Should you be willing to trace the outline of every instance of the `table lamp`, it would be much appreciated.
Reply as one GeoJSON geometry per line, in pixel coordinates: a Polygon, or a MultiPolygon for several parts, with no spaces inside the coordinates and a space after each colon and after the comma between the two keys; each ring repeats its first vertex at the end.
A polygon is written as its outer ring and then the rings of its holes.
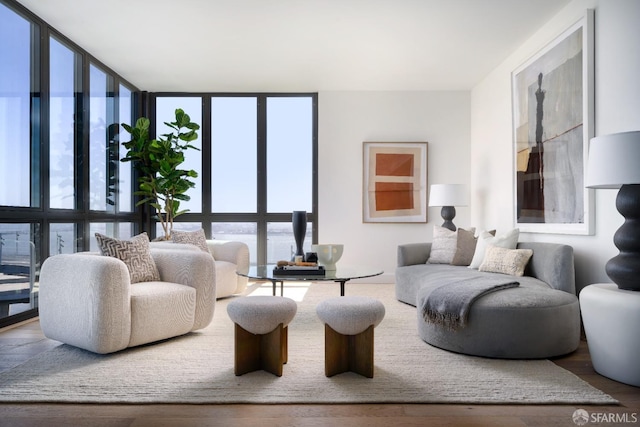
{"type": "Polygon", "coordinates": [[[616,200],[616,207],[625,220],[621,227],[614,234],[614,243],[621,253],[607,262],[605,269],[607,274],[619,289],[640,291],[640,131],[631,131],[600,136],[591,139],[587,167],[586,187],[600,189],[619,189],[616,200]]]}
{"type": "Polygon", "coordinates": [[[429,206],[442,206],[441,215],[444,220],[442,226],[452,231],[456,231],[456,227],[452,221],[456,214],[455,206],[468,206],[468,193],[465,185],[459,184],[435,184],[430,186],[429,206]]]}

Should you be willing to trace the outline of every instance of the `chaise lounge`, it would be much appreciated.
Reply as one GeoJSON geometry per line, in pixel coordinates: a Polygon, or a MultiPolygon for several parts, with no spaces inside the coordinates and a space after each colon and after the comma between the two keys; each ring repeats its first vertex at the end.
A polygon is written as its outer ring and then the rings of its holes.
{"type": "Polygon", "coordinates": [[[432,243],[419,243],[399,245],[396,274],[396,296],[398,300],[420,308],[436,288],[474,277],[514,278],[520,286],[484,295],[471,306],[466,327],[452,330],[443,325],[425,321],[419,308],[417,312],[419,336],[427,343],[446,350],[465,354],[495,358],[522,359],[545,358],[567,354],[578,348],[580,337],[580,319],[579,302],[575,292],[575,280],[573,250],[570,246],[550,243],[520,242],[516,248],[534,250],[523,277],[513,277],[498,273],[485,272],[462,266],[426,263],[431,251],[432,243]]]}

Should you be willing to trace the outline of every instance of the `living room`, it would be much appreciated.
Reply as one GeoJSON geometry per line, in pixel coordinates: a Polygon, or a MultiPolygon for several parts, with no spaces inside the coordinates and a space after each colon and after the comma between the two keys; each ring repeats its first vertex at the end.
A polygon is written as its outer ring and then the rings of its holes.
{"type": "MultiPolygon", "coordinates": [[[[323,242],[340,242],[346,247],[341,262],[348,264],[374,264],[386,272],[378,281],[392,284],[396,263],[396,251],[399,244],[432,240],[432,225],[440,224],[440,208],[433,207],[428,209],[428,224],[375,224],[362,222],[362,149],[364,141],[428,141],[428,183],[468,183],[470,198],[469,206],[457,208],[456,226],[504,231],[515,225],[513,165],[512,94],[511,85],[513,71],[584,15],[587,9],[595,9],[594,136],[639,129],[640,87],[637,76],[640,65],[640,53],[636,47],[640,34],[635,18],[640,17],[640,4],[633,0],[575,0],[564,2],[552,16],[490,70],[480,81],[467,88],[422,86],[409,88],[399,82],[382,90],[370,90],[364,82],[352,82],[353,86],[325,90],[305,87],[300,90],[318,92],[318,174],[320,178],[318,189],[318,219],[319,239],[323,242]]],[[[618,253],[612,237],[624,220],[615,207],[616,190],[596,190],[592,193],[594,204],[592,234],[523,233],[520,239],[535,242],[564,243],[574,247],[577,291],[593,283],[611,282],[604,270],[605,262],[618,253]]],[[[20,1],[37,13],[37,2],[20,1]]],[[[265,87],[258,90],[285,90],[280,88],[265,87]]],[[[157,90],[140,85],[143,90],[157,90]]]]}

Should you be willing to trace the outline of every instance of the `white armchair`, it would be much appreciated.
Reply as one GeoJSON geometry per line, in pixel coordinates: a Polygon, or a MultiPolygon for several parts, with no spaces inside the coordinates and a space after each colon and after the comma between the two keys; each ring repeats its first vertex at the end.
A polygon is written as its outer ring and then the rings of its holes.
{"type": "Polygon", "coordinates": [[[206,327],[213,318],[216,291],[215,266],[210,255],[203,252],[152,247],[150,252],[159,272],[161,281],[130,283],[130,276],[125,264],[119,259],[88,252],[56,255],[46,259],[41,268],[39,304],[40,324],[44,334],[49,338],[97,353],[111,353],[127,348],[173,337],[206,327]]]}

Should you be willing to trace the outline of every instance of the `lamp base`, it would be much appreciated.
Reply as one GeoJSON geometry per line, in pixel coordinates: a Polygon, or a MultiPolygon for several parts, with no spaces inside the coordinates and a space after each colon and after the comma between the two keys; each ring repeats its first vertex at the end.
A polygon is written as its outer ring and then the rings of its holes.
{"type": "Polygon", "coordinates": [[[616,256],[607,262],[605,270],[607,274],[618,287],[619,289],[636,291],[640,291],[640,184],[628,184],[622,186],[619,191],[616,200],[616,208],[625,219],[621,227],[614,233],[614,244],[619,249],[620,253],[616,256]]]}
{"type": "Polygon", "coordinates": [[[456,214],[456,212],[455,207],[451,206],[444,206],[441,210],[441,214],[442,218],[446,221],[443,222],[442,227],[446,228],[452,231],[456,231],[456,227],[453,223],[452,221],[456,214]]]}

